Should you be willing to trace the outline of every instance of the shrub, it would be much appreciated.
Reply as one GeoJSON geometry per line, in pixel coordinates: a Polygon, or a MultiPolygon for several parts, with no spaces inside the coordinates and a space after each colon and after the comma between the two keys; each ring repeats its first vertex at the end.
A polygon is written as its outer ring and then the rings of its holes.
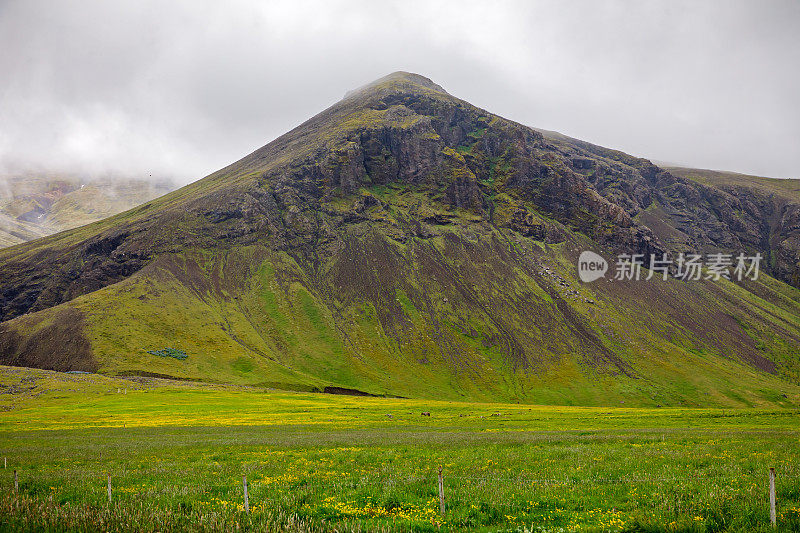
{"type": "Polygon", "coordinates": [[[150,350],[146,353],[162,357],[170,357],[181,361],[187,359],[188,355],[183,351],[178,349],[166,347],[160,350],[150,350]]]}

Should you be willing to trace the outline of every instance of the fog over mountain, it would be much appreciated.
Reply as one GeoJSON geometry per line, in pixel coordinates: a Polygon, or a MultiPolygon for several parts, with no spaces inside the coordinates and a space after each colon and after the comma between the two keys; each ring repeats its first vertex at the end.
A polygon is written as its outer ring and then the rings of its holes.
{"type": "Polygon", "coordinates": [[[5,172],[34,169],[175,175],[185,182],[199,178],[287,131],[315,112],[338,100],[358,80],[365,82],[399,69],[423,73],[462,97],[528,124],[664,161],[695,167],[720,168],[770,176],[800,177],[800,117],[796,96],[800,90],[800,3],[789,1],[747,2],[505,2],[501,4],[470,2],[299,2],[292,5],[239,1],[222,4],[194,2],[11,1],[0,3],[0,68],[4,74],[0,94],[0,162],[5,172]]]}

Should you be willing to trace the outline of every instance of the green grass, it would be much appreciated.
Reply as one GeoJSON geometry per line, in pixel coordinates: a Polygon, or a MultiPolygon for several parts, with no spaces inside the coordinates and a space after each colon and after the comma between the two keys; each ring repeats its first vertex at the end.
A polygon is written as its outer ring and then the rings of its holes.
{"type": "Polygon", "coordinates": [[[337,396],[150,380],[130,380],[5,368],[0,375],[6,411],[0,417],[0,455],[8,459],[8,469],[0,472],[8,488],[13,470],[19,471],[20,495],[5,490],[0,498],[0,529],[160,530],[395,531],[768,531],[767,467],[776,467],[780,530],[797,531],[800,502],[800,414],[797,410],[731,409],[656,409],[557,407],[337,396]],[[437,469],[443,465],[446,513],[442,518],[438,510],[437,469]],[[243,513],[242,474],[248,477],[251,514],[243,513]],[[112,479],[112,505],[107,505],[107,474],[112,479]]]}

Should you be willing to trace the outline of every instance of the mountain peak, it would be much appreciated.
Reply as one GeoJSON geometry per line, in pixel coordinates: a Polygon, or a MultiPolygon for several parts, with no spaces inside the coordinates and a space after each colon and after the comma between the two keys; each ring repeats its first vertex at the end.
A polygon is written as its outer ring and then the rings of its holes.
{"type": "Polygon", "coordinates": [[[379,89],[392,90],[397,92],[406,91],[418,91],[421,89],[425,89],[448,94],[446,90],[428,78],[419,74],[402,71],[397,71],[358,88],[347,92],[345,98],[357,95],[362,94],[366,91],[379,89]]]}

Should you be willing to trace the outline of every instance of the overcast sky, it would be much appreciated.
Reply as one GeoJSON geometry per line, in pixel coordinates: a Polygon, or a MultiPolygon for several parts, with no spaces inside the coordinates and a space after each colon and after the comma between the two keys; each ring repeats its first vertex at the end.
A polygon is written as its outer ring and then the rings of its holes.
{"type": "Polygon", "coordinates": [[[398,2],[217,2],[0,0],[0,164],[5,170],[40,169],[168,175],[187,181],[197,179],[253,151],[341,98],[345,92],[398,69],[425,74],[454,95],[518,122],[548,129],[644,157],[694,166],[800,179],[800,1],[703,2],[699,1],[473,2],[402,1],[398,2]]]}

